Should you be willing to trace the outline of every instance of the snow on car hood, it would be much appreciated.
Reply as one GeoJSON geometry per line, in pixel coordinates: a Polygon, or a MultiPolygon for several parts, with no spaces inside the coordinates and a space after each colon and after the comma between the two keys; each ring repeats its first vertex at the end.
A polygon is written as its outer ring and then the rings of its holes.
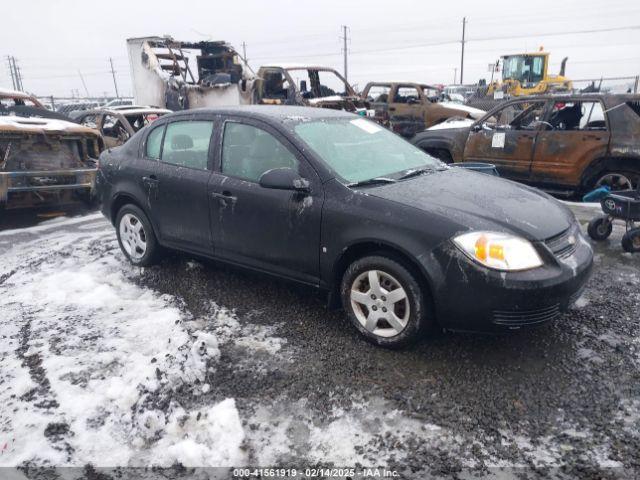
{"type": "Polygon", "coordinates": [[[434,125],[426,130],[440,130],[447,129],[466,128],[471,126],[476,120],[470,119],[462,119],[454,117],[438,124],[434,125]]]}
{"type": "Polygon", "coordinates": [[[482,118],[487,112],[483,110],[459,103],[453,102],[440,102],[440,105],[446,106],[446,107],[464,111],[470,114],[471,117],[476,120],[482,118]]]}
{"type": "Polygon", "coordinates": [[[13,130],[29,132],[30,131],[65,131],[83,133],[96,133],[93,130],[72,122],[56,119],[25,117],[10,115],[8,116],[0,116],[0,130],[13,130]]]}

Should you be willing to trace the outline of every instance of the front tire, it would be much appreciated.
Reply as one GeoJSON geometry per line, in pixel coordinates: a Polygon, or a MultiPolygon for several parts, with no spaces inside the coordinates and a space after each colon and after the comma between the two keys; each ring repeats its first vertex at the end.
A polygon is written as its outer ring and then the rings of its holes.
{"type": "Polygon", "coordinates": [[[402,264],[385,256],[375,256],[362,257],[350,265],[344,274],[341,286],[341,294],[343,306],[351,322],[362,335],[371,343],[388,348],[401,348],[417,340],[430,323],[427,313],[428,307],[425,302],[425,295],[415,275],[402,264]]]}
{"type": "Polygon", "coordinates": [[[119,245],[122,251],[130,262],[134,265],[146,267],[156,263],[160,252],[160,248],[150,222],[144,212],[138,207],[132,204],[128,204],[119,209],[116,219],[116,231],[119,245]]]}

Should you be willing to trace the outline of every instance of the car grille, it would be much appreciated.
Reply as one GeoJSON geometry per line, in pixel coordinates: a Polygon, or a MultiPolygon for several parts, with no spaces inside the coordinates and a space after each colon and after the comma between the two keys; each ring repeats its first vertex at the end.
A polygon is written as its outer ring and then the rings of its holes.
{"type": "Polygon", "coordinates": [[[504,326],[515,328],[528,325],[532,325],[553,320],[560,315],[560,308],[559,304],[553,304],[555,305],[533,310],[524,310],[520,311],[512,310],[511,311],[497,310],[493,311],[493,323],[504,326]]]}
{"type": "Polygon", "coordinates": [[[566,258],[573,254],[577,247],[577,236],[581,234],[574,225],[560,234],[544,241],[546,245],[557,258],[566,258]]]}

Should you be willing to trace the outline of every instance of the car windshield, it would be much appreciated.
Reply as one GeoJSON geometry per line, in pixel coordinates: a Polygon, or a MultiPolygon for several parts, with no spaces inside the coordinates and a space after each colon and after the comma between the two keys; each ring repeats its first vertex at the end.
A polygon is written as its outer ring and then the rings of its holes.
{"type": "Polygon", "coordinates": [[[303,122],[294,127],[295,133],[346,183],[357,183],[376,178],[383,177],[399,179],[406,170],[425,168],[440,168],[443,164],[393,133],[364,118],[338,119],[303,122]]]}

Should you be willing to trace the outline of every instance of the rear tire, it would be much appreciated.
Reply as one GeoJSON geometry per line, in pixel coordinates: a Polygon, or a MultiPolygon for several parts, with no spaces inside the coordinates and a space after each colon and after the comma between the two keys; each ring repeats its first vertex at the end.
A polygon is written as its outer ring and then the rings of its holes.
{"type": "Polygon", "coordinates": [[[589,222],[588,227],[588,233],[591,238],[596,241],[604,241],[611,235],[613,226],[611,219],[607,216],[600,216],[594,218],[589,222]]]}
{"type": "Polygon", "coordinates": [[[131,204],[126,204],[118,211],[115,224],[118,242],[122,251],[130,262],[134,265],[144,267],[153,265],[158,261],[161,249],[155,236],[152,226],[145,213],[138,206],[131,204]]]}
{"type": "Polygon", "coordinates": [[[403,347],[416,341],[432,322],[429,317],[430,307],[425,300],[428,296],[423,291],[417,278],[409,269],[397,261],[382,255],[362,257],[353,262],[344,273],[341,288],[341,294],[343,306],[352,324],[368,341],[376,345],[394,349],[403,347]]]}
{"type": "Polygon", "coordinates": [[[640,253],[640,228],[635,228],[627,231],[623,236],[621,241],[622,247],[626,252],[633,253],[640,253]]]}

